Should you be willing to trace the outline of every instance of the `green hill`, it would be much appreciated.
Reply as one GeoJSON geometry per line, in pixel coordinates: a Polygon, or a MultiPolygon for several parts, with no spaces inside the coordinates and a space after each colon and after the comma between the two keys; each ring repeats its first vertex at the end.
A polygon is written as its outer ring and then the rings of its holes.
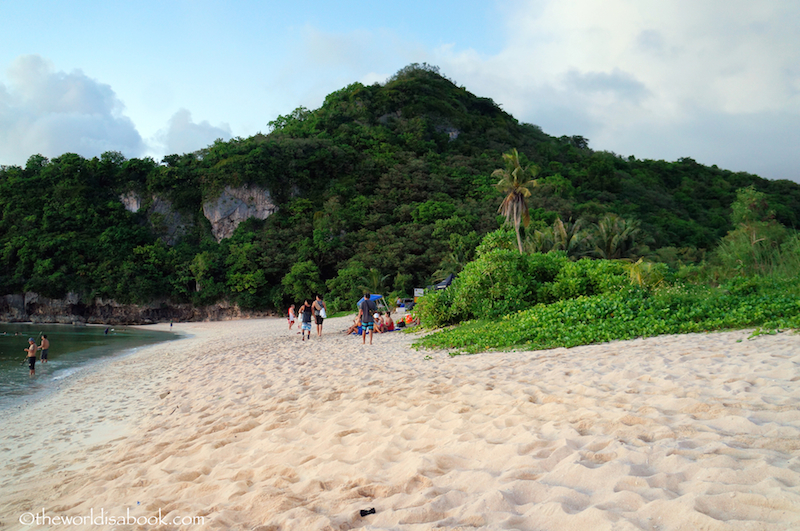
{"type": "Polygon", "coordinates": [[[247,309],[277,308],[319,290],[347,302],[362,284],[384,291],[405,292],[461,267],[471,258],[482,236],[499,227],[497,211],[501,196],[490,173],[503,165],[501,154],[516,147],[525,160],[540,167],[540,185],[530,201],[533,229],[551,224],[557,217],[595,222],[608,212],[639,221],[650,249],[684,248],[684,256],[700,256],[731,229],[730,207],[738,189],[751,185],[768,196],[778,222],[790,227],[799,226],[800,185],[789,181],[769,181],[753,175],[704,166],[687,157],[674,162],[639,160],[591,150],[583,136],[552,138],[535,125],[520,123],[490,99],[478,97],[439,74],[434,66],[409,65],[382,85],[353,84],[328,96],[319,110],[299,109],[268,124],[271,132],[214,144],[195,153],[166,156],[160,164],[150,159],[127,159],[114,152],[90,160],[70,153],[51,160],[33,155],[24,167],[0,167],[0,289],[3,295],[31,291],[56,299],[75,292],[86,305],[98,297],[125,303],[161,301],[201,305],[227,299],[247,309]],[[266,219],[247,218],[218,241],[221,228],[206,216],[211,209],[224,210],[231,193],[247,204],[250,191],[266,193],[272,207],[266,219]]]}

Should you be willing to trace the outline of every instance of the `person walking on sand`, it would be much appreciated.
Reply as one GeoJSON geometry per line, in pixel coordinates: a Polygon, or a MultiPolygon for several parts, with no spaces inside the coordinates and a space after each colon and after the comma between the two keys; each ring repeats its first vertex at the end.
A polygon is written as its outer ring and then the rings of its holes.
{"type": "Polygon", "coordinates": [[[359,318],[362,324],[362,329],[363,333],[362,340],[362,344],[366,344],[366,338],[367,332],[369,332],[370,338],[370,346],[372,343],[374,332],[374,321],[373,312],[377,310],[377,305],[374,301],[370,300],[370,293],[365,292],[364,298],[359,302],[359,318]]]}
{"type": "Polygon", "coordinates": [[[317,331],[318,337],[321,337],[323,324],[323,320],[327,317],[327,309],[325,303],[322,298],[322,296],[318,294],[312,306],[314,312],[317,331]]]}
{"type": "Polygon", "coordinates": [[[306,337],[306,332],[308,332],[308,338],[310,341],[311,333],[311,328],[312,306],[309,300],[307,298],[299,310],[302,315],[301,331],[302,335],[302,340],[305,341],[306,337]]]}
{"type": "Polygon", "coordinates": [[[27,360],[29,364],[30,376],[35,376],[35,367],[37,346],[33,338],[29,338],[29,346],[27,349],[23,349],[27,354],[27,360]]]}
{"type": "Polygon", "coordinates": [[[48,359],[48,354],[50,343],[47,337],[44,333],[41,337],[41,343],[39,347],[40,351],[40,361],[43,363],[47,363],[48,359]]]}
{"type": "Polygon", "coordinates": [[[290,332],[295,322],[295,305],[291,304],[288,310],[288,325],[290,332]]]}

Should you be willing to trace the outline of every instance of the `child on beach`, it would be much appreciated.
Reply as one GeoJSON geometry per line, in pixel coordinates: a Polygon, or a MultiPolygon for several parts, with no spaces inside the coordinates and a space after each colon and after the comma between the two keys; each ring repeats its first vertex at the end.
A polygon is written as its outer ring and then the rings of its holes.
{"type": "Polygon", "coordinates": [[[295,305],[293,304],[289,306],[288,313],[288,320],[289,330],[291,330],[295,322],[295,305]]]}

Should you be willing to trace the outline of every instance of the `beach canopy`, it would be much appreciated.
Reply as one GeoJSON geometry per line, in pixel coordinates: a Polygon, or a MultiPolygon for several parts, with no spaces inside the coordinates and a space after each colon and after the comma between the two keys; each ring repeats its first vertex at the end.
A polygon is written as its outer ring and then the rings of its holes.
{"type": "MultiPolygon", "coordinates": [[[[384,311],[388,311],[388,308],[382,295],[378,294],[370,294],[370,301],[376,301],[376,305],[379,310],[384,311]]],[[[364,300],[364,297],[361,297],[356,304],[358,309],[360,303],[364,300]]]]}
{"type": "Polygon", "coordinates": [[[450,286],[450,285],[457,276],[451,273],[443,280],[435,285],[427,286],[427,289],[432,290],[438,290],[445,289],[450,286]]]}
{"type": "Polygon", "coordinates": [[[455,275],[451,273],[442,281],[435,285],[435,289],[439,290],[442,289],[448,288],[455,278],[455,275]]]}

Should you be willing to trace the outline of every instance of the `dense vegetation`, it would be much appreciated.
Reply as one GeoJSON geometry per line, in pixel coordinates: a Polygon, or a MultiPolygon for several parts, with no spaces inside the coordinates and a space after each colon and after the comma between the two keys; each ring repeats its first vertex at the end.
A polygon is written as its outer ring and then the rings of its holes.
{"type": "MultiPolygon", "coordinates": [[[[800,185],[787,181],[769,181],[752,175],[703,166],[686,157],[675,162],[641,160],[591,150],[583,136],[552,138],[534,125],[520,123],[489,99],[478,97],[440,75],[435,67],[410,65],[382,84],[367,86],[356,83],[329,95],[318,110],[299,109],[270,123],[270,133],[218,142],[195,153],[168,155],[160,163],[147,158],[128,160],[114,152],[90,160],[70,153],[50,160],[33,155],[24,167],[0,167],[0,288],[4,294],[34,291],[53,298],[75,291],[87,301],[100,297],[130,303],[158,301],[206,304],[225,299],[249,309],[277,308],[321,290],[335,308],[350,307],[363,286],[373,291],[405,293],[468,266],[484,236],[498,229],[502,220],[497,210],[503,198],[492,175],[503,163],[502,155],[516,147],[522,165],[536,165],[538,181],[528,199],[530,226],[521,228],[527,251],[561,251],[543,261],[558,269],[553,286],[519,294],[526,305],[554,301],[580,283],[602,291],[592,278],[604,275],[601,265],[570,265],[578,256],[647,257],[674,267],[700,262],[735,225],[729,217],[737,189],[751,186],[772,204],[774,222],[789,228],[799,225],[800,185]],[[268,220],[243,222],[232,236],[217,243],[203,214],[202,204],[227,186],[256,185],[268,189],[279,208],[268,220]],[[145,201],[138,213],[127,212],[119,197],[133,191],[145,201]],[[154,204],[167,200],[182,226],[179,231],[154,204]],[[620,243],[604,248],[603,239],[620,243]]],[[[514,260],[508,255],[508,266],[521,276],[540,269],[514,260]]],[[[467,318],[486,309],[463,307],[459,318],[467,318]]]]}
{"type": "Polygon", "coordinates": [[[737,227],[728,233],[702,264],[671,267],[667,264],[628,260],[588,259],[570,260],[562,249],[524,254],[512,251],[513,237],[509,231],[499,231],[486,237],[478,250],[478,258],[466,266],[461,274],[447,290],[433,292],[423,298],[418,311],[425,325],[436,327],[456,323],[460,326],[427,336],[418,343],[423,347],[451,349],[455,352],[474,352],[495,348],[518,348],[535,349],[572,346],[664,334],[756,327],[769,331],[800,328],[800,234],[776,222],[764,195],[751,188],[739,190],[731,215],[737,227]]]}

